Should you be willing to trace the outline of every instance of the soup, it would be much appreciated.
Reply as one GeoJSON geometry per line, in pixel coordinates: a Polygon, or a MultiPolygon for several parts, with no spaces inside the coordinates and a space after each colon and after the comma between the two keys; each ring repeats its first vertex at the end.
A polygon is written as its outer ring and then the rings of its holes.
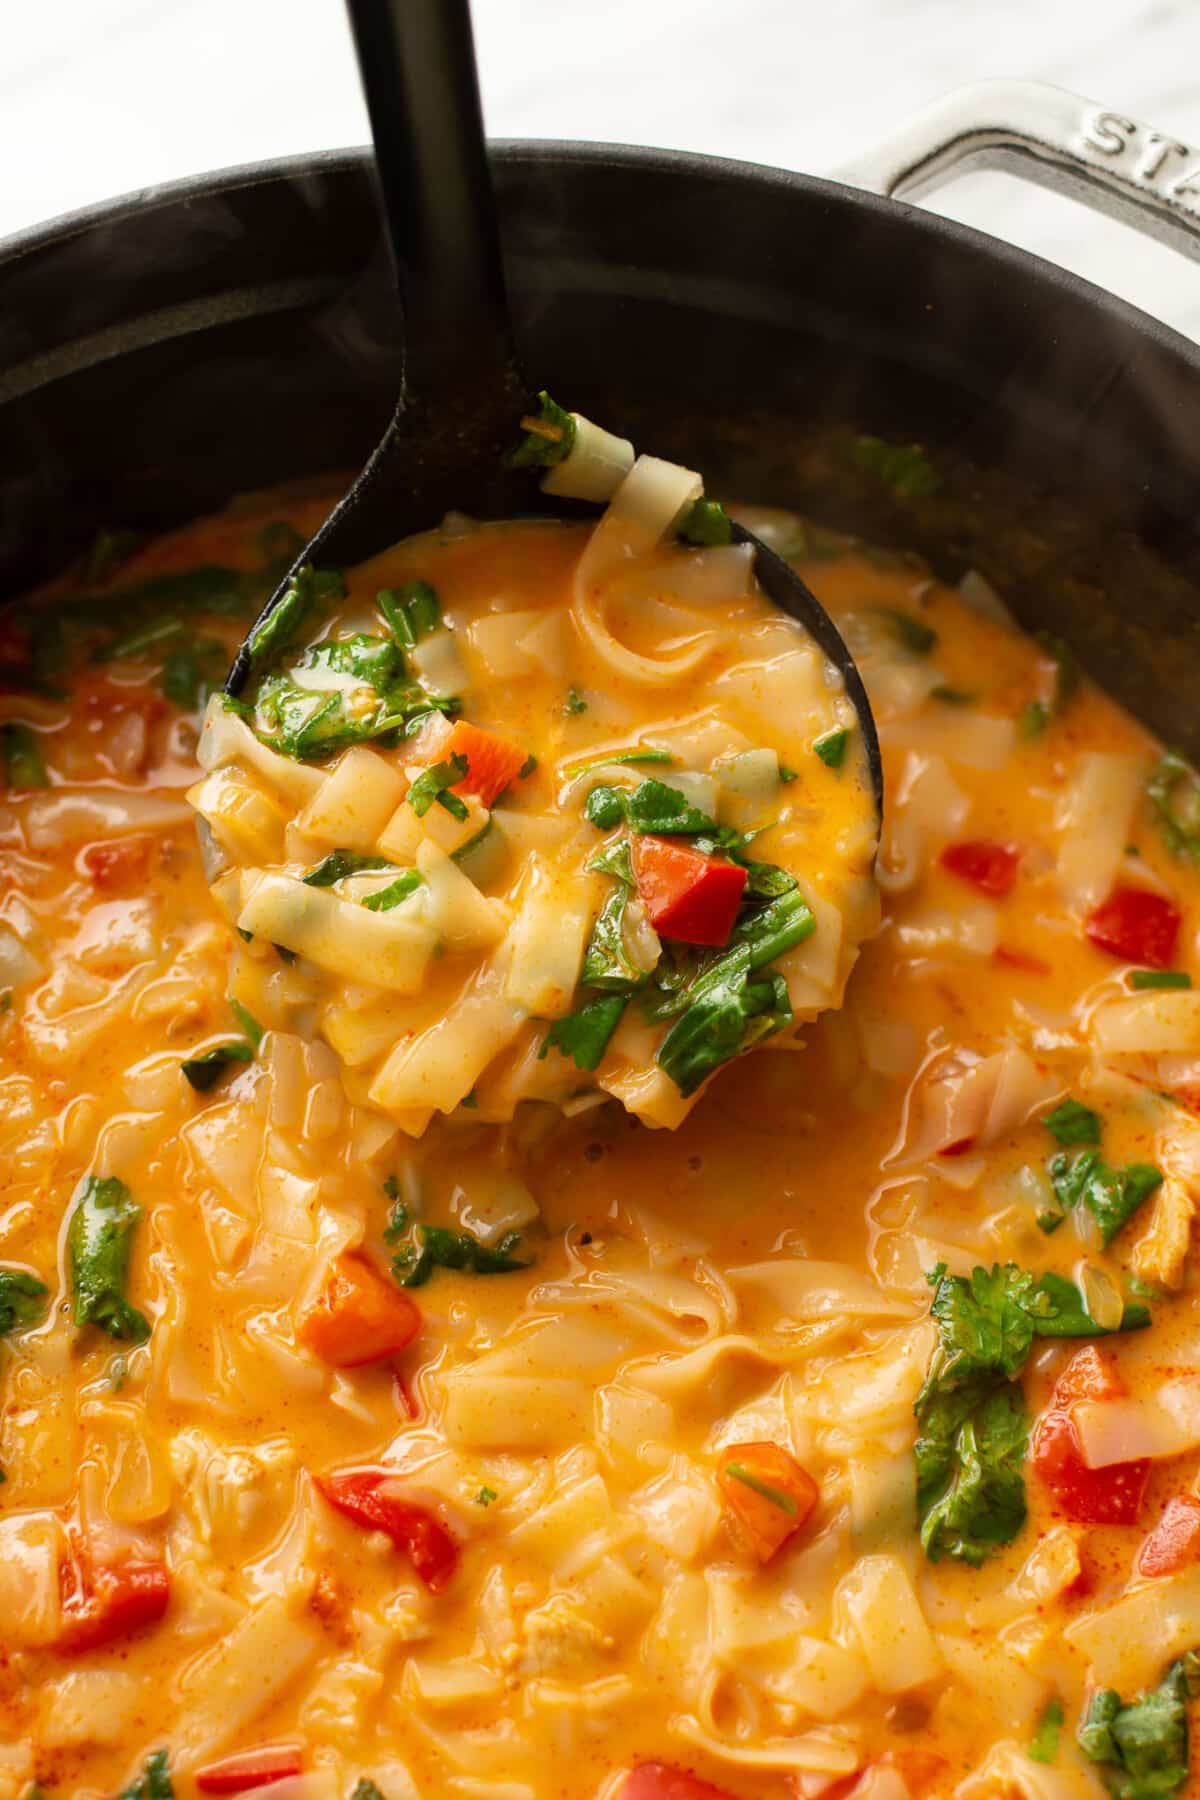
{"type": "MultiPolygon", "coordinates": [[[[840,624],[866,676],[884,750],[883,919],[841,993],[849,955],[786,1046],[734,1056],[663,1130],[574,1063],[567,1088],[537,1088],[552,1058],[510,1041],[507,1096],[477,1083],[427,1117],[371,1099],[328,1009],[394,1006],[261,929],[243,940],[242,869],[311,871],[346,842],[287,838],[312,794],[274,800],[273,853],[203,862],[187,795],[254,750],[196,763],[205,704],[247,619],[327,505],[250,503],[135,551],[107,540],[95,564],[13,614],[3,639],[6,793],[0,806],[0,1156],[0,1405],[0,1796],[274,1792],[278,1799],[809,1800],[1171,1793],[1186,1780],[1188,1654],[1200,1640],[1200,1416],[1189,1238],[1200,1164],[1200,1001],[1193,989],[1198,788],[1194,775],[1074,670],[1063,647],[1026,638],[978,577],[950,590],[910,563],[775,512],[744,515],[795,560],[840,624]]],[[[492,809],[552,883],[575,867],[544,824],[565,812],[560,764],[632,744],[668,751],[673,773],[699,774],[696,743],[659,742],[714,704],[703,671],[638,705],[569,642],[556,667],[538,655],[580,545],[575,530],[455,523],[349,581],[351,607],[414,580],[434,586],[470,675],[478,621],[538,613],[496,653],[529,662],[472,686],[471,721],[538,754],[534,786],[492,809]]],[[[858,773],[732,714],[722,722],[820,788],[808,848],[779,828],[770,862],[796,878],[858,773]]],[[[400,879],[392,870],[346,870],[309,890],[355,906],[400,879]]],[[[848,848],[836,912],[867,931],[860,842],[848,848]]],[[[740,632],[791,631],[748,591],[740,632]]],[[[476,891],[520,912],[504,866],[476,891]]],[[[635,791],[636,764],[603,785],[635,791]]]]}

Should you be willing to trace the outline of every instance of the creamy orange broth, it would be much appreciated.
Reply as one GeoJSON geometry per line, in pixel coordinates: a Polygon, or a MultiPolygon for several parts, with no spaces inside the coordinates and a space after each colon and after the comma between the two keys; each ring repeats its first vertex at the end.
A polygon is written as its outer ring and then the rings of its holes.
{"type": "MultiPolygon", "coordinates": [[[[1132,1564],[1169,1497],[1193,1491],[1195,1452],[1157,1457],[1135,1524],[1074,1524],[1027,1461],[1025,1528],[976,1569],[919,1550],[913,1500],[914,1402],[933,1349],[926,1270],[1009,1261],[1078,1278],[1081,1264],[1151,1290],[1152,1326],[1102,1345],[1136,1402],[1189,1378],[1198,1351],[1187,1240],[1200,1166],[1193,1083],[1200,1033],[1187,992],[1128,994],[1125,963],[1088,941],[1082,923],[1116,884],[1161,890],[1184,914],[1172,969],[1195,971],[1195,873],[1162,845],[1140,794],[1157,749],[1144,730],[1086,683],[1036,735],[1019,735],[1022,708],[1055,697],[1053,664],[969,583],[966,596],[849,545],[803,568],[858,653],[880,723],[888,785],[883,928],[863,952],[842,1007],[805,1029],[803,1048],[734,1063],[676,1130],[651,1132],[612,1103],[571,1118],[534,1104],[499,1125],[460,1112],[415,1139],[343,1089],[329,1046],[280,1027],[291,968],[246,955],[209,897],[187,805],[199,719],[161,698],[154,656],[82,665],[66,701],[4,693],[0,716],[32,727],[52,785],[0,802],[0,915],[11,1002],[0,1016],[0,1264],[36,1273],[49,1287],[45,1317],[0,1348],[0,1796],[114,1794],[161,1747],[184,1800],[207,1763],[260,1745],[296,1745],[305,1771],[276,1800],[340,1800],[366,1774],[384,1795],[573,1800],[618,1793],[623,1772],[652,1760],[694,1772],[740,1800],[808,1800],[852,1786],[866,1800],[1019,1792],[1044,1800],[1104,1794],[1073,1733],[1093,1685],[1134,1698],[1200,1638],[1200,1575],[1195,1564],[1150,1582],[1132,1564]],[[356,1244],[386,1273],[389,1176],[429,1222],[460,1225],[528,1195],[527,1269],[485,1278],[441,1270],[415,1294],[424,1327],[395,1363],[333,1371],[294,1343],[295,1314],[330,1254],[356,1244]],[[1105,1251],[1067,1224],[1043,1235],[1045,1114],[1068,1094],[1100,1113],[1107,1161],[1157,1163],[1168,1177],[1105,1251]],[[153,1327],[141,1347],[71,1323],[63,1229],[86,1176],[118,1177],[141,1207],[126,1293],[153,1327]],[[338,1516],[312,1477],[383,1462],[451,1533],[461,1556],[451,1580],[432,1594],[390,1540],[338,1516]],[[162,1620],[91,1650],[64,1654],[60,1572],[82,1545],[101,1568],[131,1556],[167,1566],[170,1598],[162,1620]],[[723,1508],[714,1474],[730,1444],[783,1445],[819,1487],[815,1512],[763,1567],[723,1508]],[[256,1056],[204,1094],[181,1079],[181,1059],[230,1035],[230,964],[269,1027],[256,1056]],[[946,846],[981,839],[1021,852],[1011,891],[990,896],[940,865],[946,846]],[[1052,1698],[1066,1717],[1054,1763],[1024,1754],[1052,1698]],[[880,608],[898,609],[938,635],[917,655],[880,608]]],[[[110,585],[201,562],[254,569],[263,513],[246,508],[156,543],[110,585]]],[[[1033,1421],[1078,1345],[1041,1339],[1021,1377],[1033,1421]]],[[[233,647],[238,620],[203,616],[199,629],[233,647]]],[[[292,513],[301,533],[324,513],[317,501],[292,513]]]]}

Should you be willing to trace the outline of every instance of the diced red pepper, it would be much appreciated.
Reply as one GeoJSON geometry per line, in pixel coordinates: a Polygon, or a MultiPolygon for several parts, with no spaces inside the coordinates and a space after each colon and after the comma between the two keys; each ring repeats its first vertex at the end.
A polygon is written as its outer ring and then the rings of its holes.
{"type": "Polygon", "coordinates": [[[516,778],[529,760],[528,752],[520,745],[499,734],[459,719],[437,746],[436,761],[447,761],[456,754],[467,758],[467,774],[451,791],[463,796],[476,795],[484,807],[491,808],[499,796],[516,778]]]}
{"type": "Polygon", "coordinates": [[[300,1773],[302,1766],[302,1751],[299,1745],[292,1743],[262,1746],[252,1750],[237,1752],[197,1770],[194,1777],[197,1788],[203,1793],[221,1795],[245,1793],[300,1773]]]}
{"type": "Polygon", "coordinates": [[[296,1327],[297,1340],[335,1368],[351,1368],[382,1359],[403,1349],[419,1332],[423,1319],[419,1308],[409,1295],[385,1280],[363,1256],[347,1252],[331,1262],[324,1283],[312,1304],[305,1310],[296,1327]]]}
{"type": "Polygon", "coordinates": [[[803,1527],[818,1502],[818,1487],[787,1450],[769,1441],[730,1445],[723,1452],[716,1476],[723,1500],[739,1530],[760,1562],[768,1563],[791,1537],[803,1527]]]}
{"type": "Polygon", "coordinates": [[[393,1471],[377,1468],[337,1471],[314,1477],[316,1486],[328,1503],[343,1515],[364,1528],[383,1532],[410,1560],[417,1575],[433,1593],[441,1592],[456,1571],[460,1550],[453,1537],[429,1509],[404,1498],[400,1477],[393,1471]]]}
{"type": "Polygon", "coordinates": [[[985,893],[996,897],[1006,895],[1014,884],[1022,855],[1018,848],[989,840],[970,840],[946,846],[939,860],[947,871],[985,893]]]}
{"type": "Polygon", "coordinates": [[[158,1622],[166,1611],[170,1594],[169,1570],[162,1561],[130,1556],[112,1564],[94,1564],[87,1546],[70,1532],[72,1556],[61,1565],[61,1626],[54,1648],[61,1654],[78,1654],[98,1649],[158,1622]]]}
{"type": "Polygon", "coordinates": [[[657,1762],[637,1764],[629,1773],[617,1791],[614,1800],[736,1800],[729,1792],[678,1768],[657,1762]]]}
{"type": "Polygon", "coordinates": [[[1087,916],[1084,926],[1085,935],[1097,947],[1122,960],[1155,969],[1166,969],[1172,964],[1181,922],[1180,910],[1165,897],[1146,889],[1119,886],[1087,916]]]}
{"type": "Polygon", "coordinates": [[[1171,1498],[1158,1522],[1143,1542],[1135,1562],[1135,1571],[1139,1576],[1153,1578],[1170,1575],[1200,1559],[1200,1499],[1190,1495],[1179,1495],[1171,1498]]]}
{"type": "Polygon", "coordinates": [[[1144,1458],[1093,1469],[1086,1466],[1071,1409],[1077,1401],[1119,1398],[1125,1391],[1110,1362],[1091,1344],[1077,1352],[1054,1388],[1050,1407],[1037,1426],[1031,1447],[1034,1468],[1068,1519],[1076,1523],[1126,1525],[1137,1524],[1150,1472],[1150,1460],[1144,1458]]]}
{"type": "Polygon", "coordinates": [[[710,856],[670,839],[649,834],[634,838],[632,860],[637,887],[651,924],[661,936],[704,946],[719,947],[728,942],[747,881],[746,869],[710,856]]]}

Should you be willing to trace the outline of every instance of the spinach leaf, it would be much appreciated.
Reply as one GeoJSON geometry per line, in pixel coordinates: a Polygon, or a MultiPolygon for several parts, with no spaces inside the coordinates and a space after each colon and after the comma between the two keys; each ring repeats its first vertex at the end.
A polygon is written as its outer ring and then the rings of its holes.
{"type": "Polygon", "coordinates": [[[544,1058],[551,1045],[574,1061],[578,1068],[591,1072],[597,1068],[628,1003],[628,993],[601,993],[586,1002],[574,1012],[554,1022],[550,1028],[539,1052],[539,1059],[544,1058]]]}
{"type": "Polygon", "coordinates": [[[503,460],[506,467],[517,469],[552,465],[563,461],[573,448],[577,430],[575,417],[558,405],[546,390],[538,393],[539,409],[537,414],[521,418],[524,435],[517,445],[507,452],[503,460]]]}
{"type": "Polygon", "coordinates": [[[807,939],[816,929],[815,918],[807,902],[794,884],[764,906],[744,910],[731,934],[730,946],[745,945],[750,951],[750,969],[755,972],[807,939]]]}
{"type": "Polygon", "coordinates": [[[257,696],[258,734],[274,748],[297,759],[322,758],[348,746],[402,730],[407,731],[430,713],[454,709],[455,701],[431,697],[405,673],[403,653],[393,640],[360,633],[346,638],[327,640],[307,648],[289,670],[270,673],[262,680],[257,696]],[[349,693],[337,678],[350,676],[357,686],[349,693]],[[306,683],[305,675],[316,676],[316,684],[306,683]]]}
{"type": "Polygon", "coordinates": [[[166,1750],[160,1750],[147,1757],[143,1774],[121,1791],[118,1800],[174,1800],[174,1788],[169,1772],[168,1756],[166,1750]]]}
{"type": "Polygon", "coordinates": [[[1106,1164],[1097,1148],[1079,1151],[1072,1159],[1063,1151],[1049,1159],[1047,1170],[1061,1210],[1058,1214],[1043,1215],[1038,1222],[1047,1232],[1057,1227],[1071,1207],[1082,1201],[1092,1214],[1100,1228],[1103,1243],[1107,1246],[1143,1203],[1162,1184],[1163,1172],[1150,1164],[1133,1163],[1118,1171],[1106,1164]]]}
{"type": "Polygon", "coordinates": [[[67,1239],[69,1278],[74,1296],[73,1317],[77,1325],[94,1324],[114,1338],[140,1344],[150,1336],[149,1320],[125,1298],[133,1234],[142,1210],[119,1178],[88,1176],[78,1191],[69,1223],[67,1239]]]}
{"type": "Polygon", "coordinates": [[[921,445],[892,443],[878,436],[859,435],[850,446],[850,458],[855,465],[873,475],[898,498],[907,499],[924,497],[937,491],[941,485],[941,477],[933,467],[921,445]]]}
{"type": "Polygon", "coordinates": [[[492,1246],[485,1246],[470,1232],[455,1232],[446,1228],[418,1225],[416,1229],[417,1241],[404,1246],[392,1257],[392,1271],[399,1284],[406,1287],[420,1287],[429,1280],[436,1267],[479,1275],[501,1274],[531,1267],[531,1261],[517,1258],[513,1253],[521,1241],[520,1233],[513,1231],[507,1232],[492,1246]]]}
{"type": "Polygon", "coordinates": [[[179,634],[183,628],[182,618],[177,615],[166,614],[134,627],[111,641],[98,652],[96,660],[102,663],[140,656],[179,634]]]}
{"type": "Polygon", "coordinates": [[[813,749],[818,758],[827,766],[834,770],[842,768],[849,736],[849,728],[840,728],[827,733],[813,742],[813,749]]]}
{"type": "Polygon", "coordinates": [[[786,983],[777,973],[754,983],[749,978],[753,966],[750,948],[744,942],[722,956],[691,987],[685,1009],[676,1018],[658,1050],[656,1061],[685,1097],[695,1091],[717,1068],[792,1023],[793,1018],[786,983]]]}
{"type": "Polygon", "coordinates": [[[416,778],[410,786],[407,799],[417,817],[424,817],[435,800],[460,822],[468,817],[469,809],[461,797],[449,791],[467,776],[469,767],[467,755],[455,752],[449,759],[429,765],[416,778]]]}
{"type": "Polygon", "coordinates": [[[302,879],[304,884],[324,888],[355,874],[391,871],[396,866],[386,859],[373,855],[357,853],[346,849],[337,849],[328,855],[306,875],[302,879]]]}
{"type": "Polygon", "coordinates": [[[1098,1113],[1069,1097],[1042,1118],[1041,1122],[1052,1134],[1060,1145],[1084,1144],[1099,1145],[1101,1138],[1101,1121],[1098,1113]]]}
{"type": "Polygon", "coordinates": [[[231,1042],[213,1047],[181,1063],[181,1071],[194,1090],[202,1092],[213,1088],[235,1064],[245,1064],[253,1060],[254,1051],[248,1043],[231,1042]]]}
{"type": "Polygon", "coordinates": [[[1094,1694],[1076,1739],[1087,1758],[1101,1765],[1105,1780],[1115,1800],[1166,1800],[1187,1781],[1189,1758],[1188,1702],[1190,1686],[1185,1658],[1173,1663],[1159,1685],[1132,1702],[1123,1703],[1115,1690],[1105,1689],[1094,1694]]]}
{"type": "Polygon", "coordinates": [[[210,696],[221,687],[230,658],[225,646],[216,638],[199,638],[193,644],[172,648],[163,661],[160,679],[164,696],[183,711],[194,711],[203,707],[210,696]]]}
{"type": "Polygon", "coordinates": [[[437,590],[425,581],[412,581],[395,590],[381,590],[377,595],[377,603],[396,641],[406,649],[414,648],[422,639],[441,629],[443,621],[437,590]]]}
{"type": "Polygon", "coordinates": [[[319,571],[306,563],[292,578],[276,606],[251,632],[248,642],[251,676],[261,674],[271,663],[280,659],[334,602],[345,597],[346,590],[342,575],[336,571],[319,571]]]}
{"type": "Polygon", "coordinates": [[[1200,860],[1200,774],[1180,752],[1173,750],[1164,753],[1147,782],[1147,795],[1156,812],[1160,828],[1167,845],[1175,855],[1200,860]]]}
{"type": "Polygon", "coordinates": [[[677,527],[677,535],[692,544],[702,546],[723,546],[732,543],[732,523],[724,507],[719,501],[702,497],[692,504],[677,527]]]}
{"type": "Polygon", "coordinates": [[[36,1323],[44,1311],[42,1302],[49,1289],[38,1278],[24,1270],[0,1265],[0,1338],[17,1329],[36,1323]]]}
{"type": "Polygon", "coordinates": [[[0,742],[8,787],[15,790],[43,789],[49,785],[36,734],[26,724],[10,721],[0,729],[0,742]]]}

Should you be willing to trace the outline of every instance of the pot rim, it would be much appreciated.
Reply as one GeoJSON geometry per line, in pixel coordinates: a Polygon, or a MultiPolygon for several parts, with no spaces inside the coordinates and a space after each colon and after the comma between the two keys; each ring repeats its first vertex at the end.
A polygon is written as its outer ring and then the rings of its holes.
{"type": "MultiPolygon", "coordinates": [[[[670,148],[578,139],[489,139],[489,154],[498,165],[555,161],[598,168],[611,166],[664,174],[707,175],[724,184],[764,187],[832,200],[874,217],[898,219],[935,242],[986,255],[1002,267],[1011,266],[1027,281],[1031,276],[1161,347],[1200,372],[1200,344],[1109,290],[1045,258],[976,227],[953,220],[906,201],[850,185],[845,181],[756,162],[670,148]]],[[[95,229],[134,220],[141,214],[220,193],[323,175],[370,170],[372,147],[361,145],[295,153],[199,172],[141,189],[135,189],[56,215],[0,239],[0,276],[24,259],[95,229]]]]}

